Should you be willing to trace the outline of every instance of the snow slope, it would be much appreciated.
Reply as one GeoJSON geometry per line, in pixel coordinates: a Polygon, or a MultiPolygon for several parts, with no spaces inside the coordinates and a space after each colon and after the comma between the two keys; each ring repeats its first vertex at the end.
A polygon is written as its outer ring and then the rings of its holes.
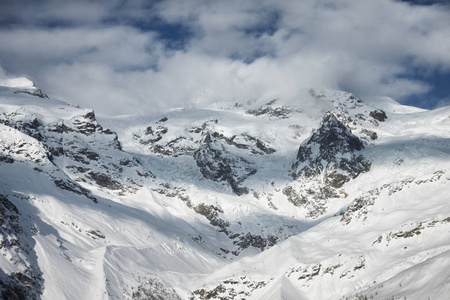
{"type": "Polygon", "coordinates": [[[50,99],[29,81],[21,79],[0,86],[0,208],[2,237],[0,263],[0,286],[2,299],[109,299],[366,299],[445,299],[449,295],[450,223],[449,189],[450,173],[450,107],[428,111],[403,106],[390,99],[363,101],[348,92],[307,90],[296,99],[278,99],[198,109],[178,109],[146,116],[97,117],[93,111],[50,99]]]}

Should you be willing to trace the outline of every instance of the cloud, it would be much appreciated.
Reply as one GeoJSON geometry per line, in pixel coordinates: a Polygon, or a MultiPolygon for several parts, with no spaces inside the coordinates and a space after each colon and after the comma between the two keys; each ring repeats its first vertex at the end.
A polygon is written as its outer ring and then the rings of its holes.
{"type": "Polygon", "coordinates": [[[304,87],[323,87],[347,90],[362,96],[385,95],[401,100],[413,95],[430,93],[434,87],[427,74],[450,73],[450,28],[449,9],[442,5],[412,5],[406,2],[389,0],[333,1],[328,0],[282,1],[208,1],[192,0],[140,1],[69,1],[62,5],[60,1],[42,1],[6,1],[6,7],[0,15],[0,63],[7,72],[29,77],[49,94],[108,114],[139,113],[179,106],[207,105],[213,102],[233,101],[277,97],[296,97],[304,87]]]}
{"type": "Polygon", "coordinates": [[[127,27],[111,27],[103,28],[35,29],[0,30],[0,40],[6,42],[0,44],[3,66],[36,72],[38,68],[48,65],[77,62],[88,64],[100,64],[109,65],[118,69],[124,69],[136,67],[147,67],[152,66],[156,63],[155,58],[158,54],[157,44],[152,44],[152,35],[140,33],[135,29],[127,27]]]}
{"type": "Polygon", "coordinates": [[[3,80],[9,79],[9,78],[6,74],[5,70],[0,66],[0,81],[4,81],[3,80]]]}
{"type": "Polygon", "coordinates": [[[446,97],[448,98],[441,99],[438,101],[436,107],[438,108],[448,106],[450,106],[450,97],[446,97]]]}

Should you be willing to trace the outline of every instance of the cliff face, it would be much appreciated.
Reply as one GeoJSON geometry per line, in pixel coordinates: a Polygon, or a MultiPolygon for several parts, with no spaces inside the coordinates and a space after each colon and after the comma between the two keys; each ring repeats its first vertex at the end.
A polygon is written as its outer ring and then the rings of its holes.
{"type": "Polygon", "coordinates": [[[314,132],[307,142],[300,146],[297,156],[297,160],[293,165],[292,170],[293,178],[305,177],[309,178],[321,176],[325,184],[335,188],[340,188],[345,183],[352,179],[356,178],[359,174],[370,170],[370,162],[364,159],[358,152],[364,148],[363,142],[358,137],[354,135],[332,114],[328,114],[324,118],[321,125],[318,130],[314,132]]]}
{"type": "Polygon", "coordinates": [[[241,195],[249,192],[248,188],[240,186],[243,181],[251,175],[255,174],[257,170],[249,161],[242,157],[237,156],[227,151],[225,145],[220,140],[219,136],[213,132],[207,131],[204,135],[200,143],[200,147],[195,151],[193,156],[200,171],[206,179],[217,181],[223,181],[229,184],[235,194],[241,195]]]}

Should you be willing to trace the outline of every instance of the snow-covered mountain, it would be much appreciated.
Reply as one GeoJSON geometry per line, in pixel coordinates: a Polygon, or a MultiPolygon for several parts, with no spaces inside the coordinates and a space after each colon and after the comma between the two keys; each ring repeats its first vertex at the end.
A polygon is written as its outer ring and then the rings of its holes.
{"type": "Polygon", "coordinates": [[[208,108],[178,109],[146,116],[96,117],[95,112],[52,99],[25,78],[1,83],[0,92],[0,224],[2,236],[0,247],[0,290],[3,299],[358,299],[447,299],[450,292],[450,106],[430,111],[401,105],[390,99],[362,100],[347,92],[314,90],[304,91],[298,98],[215,105],[208,108]]]}

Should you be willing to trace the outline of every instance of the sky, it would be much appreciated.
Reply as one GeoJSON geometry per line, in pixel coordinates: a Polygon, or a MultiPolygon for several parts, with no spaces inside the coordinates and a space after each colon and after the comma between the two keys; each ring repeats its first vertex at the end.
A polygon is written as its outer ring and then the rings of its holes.
{"type": "Polygon", "coordinates": [[[304,0],[300,1],[284,0],[165,0],[161,1],[91,0],[66,1],[54,0],[0,0],[0,79],[21,76],[27,77],[51,97],[96,110],[98,114],[113,115],[148,113],[178,107],[201,107],[218,102],[231,103],[285,97],[296,98],[304,88],[328,88],[349,91],[361,97],[388,96],[402,103],[430,109],[450,104],[450,0],[304,0]]]}

